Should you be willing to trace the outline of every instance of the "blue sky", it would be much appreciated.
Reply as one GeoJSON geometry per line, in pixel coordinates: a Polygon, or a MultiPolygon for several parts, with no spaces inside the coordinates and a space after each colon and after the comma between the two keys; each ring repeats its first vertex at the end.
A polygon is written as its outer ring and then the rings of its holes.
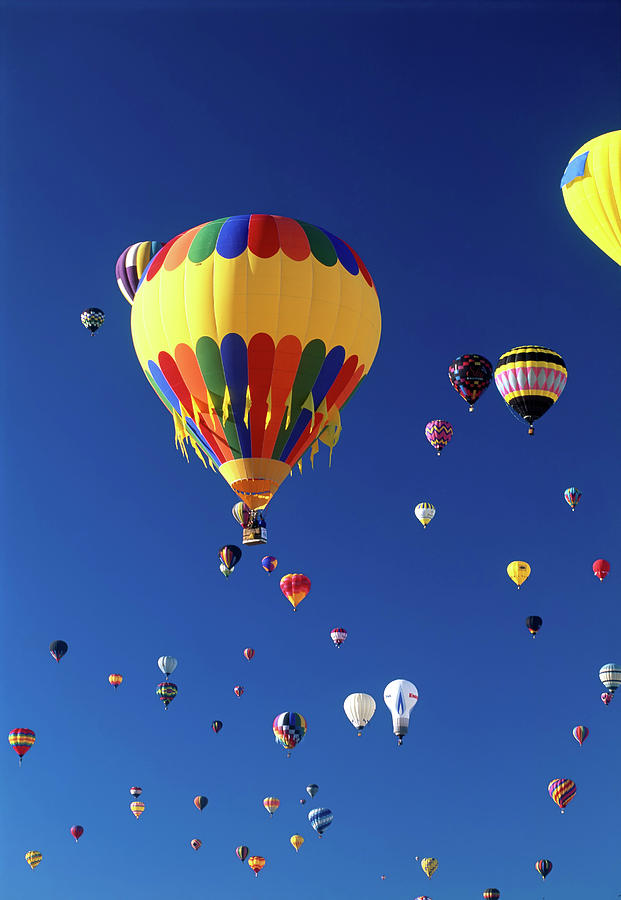
{"type": "Polygon", "coordinates": [[[183,4],[31,4],[3,5],[4,324],[3,525],[4,727],[32,727],[38,736],[20,771],[8,742],[2,755],[1,876],[7,897],[158,898],[208,891],[221,898],[346,896],[464,900],[496,886],[505,900],[543,896],[533,862],[547,856],[555,866],[545,885],[545,899],[615,898],[621,889],[618,848],[620,699],[603,708],[597,672],[605,662],[621,662],[618,592],[618,397],[619,269],[579,232],[566,212],[557,186],[568,157],[588,138],[620,127],[619,5],[610,3],[183,4]],[[129,307],[114,285],[114,260],[133,241],[170,236],[208,219],[251,211],[279,213],[322,225],[354,246],[378,285],[383,319],[382,342],[370,376],[343,415],[343,433],[329,469],[326,453],[287,481],[269,509],[270,544],[280,566],[269,578],[260,567],[261,550],[249,548],[228,582],[218,571],[217,549],[241,538],[229,511],[236,498],[222,479],[175,452],[170,418],[144,380],[131,345],[129,307]],[[563,354],[569,373],[566,391],[529,439],[492,385],[470,416],[445,374],[454,356],[475,351],[492,359],[521,343],[541,343],[563,354]],[[396,676],[412,680],[421,692],[403,748],[396,749],[382,690],[396,676]],[[305,714],[309,732],[290,760],[273,742],[271,720],[284,709],[305,714]],[[379,703],[375,719],[359,740],[341,706],[352,691],[370,692],[379,703]],[[319,842],[298,802],[310,780],[321,786],[315,801],[334,810],[334,823],[319,842]],[[160,654],[176,655],[179,695],[165,714],[155,694],[160,654]],[[292,570],[309,574],[313,590],[294,614],[278,589],[279,576],[292,570]],[[455,438],[439,460],[424,438],[424,423],[437,416],[453,422],[455,438]],[[547,783],[558,776],[576,780],[578,793],[563,817],[547,795],[547,783]],[[79,311],[92,304],[106,310],[106,323],[92,341],[80,325],[79,311]],[[519,594],[504,571],[512,559],[528,559],[534,572],[519,594]],[[233,854],[242,842],[268,862],[258,879],[233,854]],[[439,510],[426,532],[413,518],[413,507],[426,498],[439,510]],[[130,785],[141,784],[147,809],[138,823],[128,811],[130,785]],[[607,582],[596,581],[590,566],[601,555],[613,564],[607,582]],[[429,883],[414,856],[437,856],[440,867],[429,883]],[[523,624],[526,614],[541,614],[545,624],[534,642],[523,624]],[[573,483],[584,492],[574,515],[561,495],[573,483]],[[349,629],[348,642],[336,652],[328,634],[336,624],[349,629]],[[70,650],[58,666],[46,649],[60,637],[70,650]],[[592,730],[582,749],[570,735],[576,723],[592,730]],[[261,805],[267,794],[282,800],[271,821],[261,805]],[[45,856],[35,873],[23,861],[30,848],[45,856]],[[296,831],[307,840],[297,856],[287,840],[296,831]],[[116,670],[126,679],[115,694],[106,678],[116,670]],[[86,829],[77,847],[68,831],[73,823],[86,829]],[[210,799],[202,814],[191,803],[199,792],[210,799]]]}

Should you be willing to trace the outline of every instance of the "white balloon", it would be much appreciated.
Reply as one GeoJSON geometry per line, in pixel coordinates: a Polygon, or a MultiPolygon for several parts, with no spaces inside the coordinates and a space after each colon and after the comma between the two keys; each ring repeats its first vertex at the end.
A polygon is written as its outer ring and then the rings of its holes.
{"type": "Polygon", "coordinates": [[[392,715],[393,727],[393,733],[398,737],[398,744],[402,745],[402,739],[408,730],[410,714],[418,699],[418,690],[414,684],[402,679],[396,679],[387,685],[384,692],[384,700],[392,715]]]}
{"type": "Polygon", "coordinates": [[[599,674],[600,679],[609,692],[614,693],[621,685],[621,667],[613,663],[609,663],[601,667],[599,674]]]}
{"type": "Polygon", "coordinates": [[[350,721],[358,730],[358,736],[360,736],[363,728],[369,723],[375,712],[376,708],[376,703],[372,696],[365,693],[354,693],[347,696],[343,704],[345,713],[350,721]]]}
{"type": "Polygon", "coordinates": [[[158,660],[158,665],[162,673],[167,676],[173,673],[176,668],[178,663],[177,659],[171,656],[161,656],[158,660]]]}

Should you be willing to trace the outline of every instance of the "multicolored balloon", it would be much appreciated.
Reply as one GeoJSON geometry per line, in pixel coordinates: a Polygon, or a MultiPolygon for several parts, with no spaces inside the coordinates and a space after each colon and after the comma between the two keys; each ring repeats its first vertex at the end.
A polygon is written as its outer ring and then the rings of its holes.
{"type": "Polygon", "coordinates": [[[19,766],[21,767],[23,757],[31,748],[34,744],[36,738],[33,730],[26,728],[17,728],[10,731],[8,737],[9,742],[19,757],[19,766]]]}
{"type": "Polygon", "coordinates": [[[600,696],[602,701],[606,706],[609,705],[613,698],[613,694],[608,692],[603,692],[600,696]]]}
{"type": "Polygon", "coordinates": [[[337,648],[340,648],[344,642],[347,638],[347,632],[344,628],[340,627],[336,627],[331,630],[331,637],[333,642],[337,648]]]}
{"type": "Polygon", "coordinates": [[[357,730],[358,736],[361,736],[363,730],[372,718],[376,710],[376,703],[374,699],[371,695],[364,693],[354,693],[347,696],[343,704],[345,713],[350,722],[357,730]]]}
{"type": "Polygon", "coordinates": [[[239,561],[241,559],[242,553],[241,549],[235,545],[225,545],[219,549],[219,556],[222,564],[231,571],[239,561]]]}
{"type": "Polygon", "coordinates": [[[133,244],[122,253],[116,264],[116,278],[119,289],[127,301],[132,304],[141,279],[145,272],[151,260],[159,251],[163,247],[160,241],[144,241],[133,244]]]}
{"type": "Polygon", "coordinates": [[[199,795],[194,798],[193,802],[196,808],[201,812],[208,804],[208,798],[202,795],[199,795]]]}
{"type": "Polygon", "coordinates": [[[499,890],[494,888],[490,888],[483,891],[483,900],[499,900],[501,895],[499,890]]]}
{"type": "Polygon", "coordinates": [[[123,681],[123,675],[116,673],[111,673],[108,678],[109,682],[116,690],[123,681]]]}
{"type": "Polygon", "coordinates": [[[280,588],[284,595],[292,605],[295,611],[297,606],[309,593],[311,586],[311,581],[305,574],[288,574],[283,577],[280,582],[280,588]]]}
{"type": "Polygon", "coordinates": [[[222,722],[218,720],[214,720],[212,723],[212,729],[216,734],[221,730],[223,726],[222,722]]]}
{"type": "Polygon", "coordinates": [[[563,813],[566,806],[574,797],[576,793],[576,784],[570,779],[563,779],[555,779],[548,784],[548,791],[550,796],[559,807],[563,813]]]}
{"type": "Polygon", "coordinates": [[[243,695],[244,691],[244,687],[241,685],[236,685],[233,690],[236,695],[236,696],[240,697],[243,695]]]}
{"type": "Polygon", "coordinates": [[[621,666],[611,663],[601,666],[599,673],[599,677],[609,693],[613,694],[621,684],[621,666]]]}
{"type": "Polygon", "coordinates": [[[274,813],[280,806],[280,800],[275,797],[266,797],[263,801],[264,807],[271,817],[274,813]]]}
{"type": "Polygon", "coordinates": [[[273,732],[276,740],[282,744],[288,751],[288,756],[290,755],[290,751],[302,740],[307,731],[307,723],[305,719],[302,715],[295,712],[284,712],[277,716],[273,722],[273,732]]]}
{"type": "Polygon", "coordinates": [[[261,564],[264,570],[269,574],[274,571],[277,566],[278,561],[276,557],[270,556],[266,556],[261,559],[261,564]]]}
{"type": "Polygon", "coordinates": [[[71,827],[70,832],[75,839],[76,843],[82,835],[85,829],[80,825],[75,825],[71,827]]]}
{"type": "Polygon", "coordinates": [[[66,654],[68,650],[68,646],[66,642],[62,640],[57,640],[50,643],[49,650],[53,658],[58,662],[66,654]]]}
{"type": "Polygon", "coordinates": [[[41,852],[37,851],[28,851],[25,855],[25,859],[27,863],[33,871],[41,862],[43,857],[41,852]]]}
{"type": "Polygon", "coordinates": [[[527,580],[531,573],[531,568],[529,564],[523,561],[512,561],[507,567],[507,573],[511,579],[517,586],[520,590],[521,585],[527,580]]]}
{"type": "Polygon", "coordinates": [[[553,865],[551,861],[546,859],[540,859],[534,864],[536,870],[541,876],[544,881],[545,879],[552,869],[553,865]]]}
{"type": "Polygon", "coordinates": [[[528,616],[526,619],[526,626],[530,632],[533,638],[534,638],[544,622],[540,616],[535,615],[533,616],[528,616]]]}
{"type": "Polygon", "coordinates": [[[313,828],[317,833],[320,838],[323,833],[333,821],[333,814],[329,808],[317,808],[312,810],[308,814],[308,820],[313,828]]]}
{"type": "Polygon", "coordinates": [[[245,648],[243,652],[244,657],[248,660],[251,660],[254,656],[256,651],[252,648],[245,648]]]}
{"type": "Polygon", "coordinates": [[[608,256],[621,265],[621,177],[618,161],[621,157],[621,131],[613,131],[589,140],[573,154],[562,177],[560,186],[567,210],[579,229],[608,256]]]}
{"type": "Polygon", "coordinates": [[[194,838],[190,842],[191,847],[196,851],[202,846],[202,841],[199,839],[194,838]]]}
{"type": "Polygon", "coordinates": [[[340,410],[372,365],[380,339],[380,307],[374,284],[358,255],[346,244],[327,231],[297,220],[271,215],[242,215],[219,219],[197,226],[172,239],[151,260],[136,291],[132,311],[132,338],[144,375],[174,418],[177,441],[189,441],[203,460],[208,459],[250,509],[264,509],[306,450],[317,451],[317,438],[333,447],[341,431],[340,410]]]}
{"type": "Polygon", "coordinates": [[[429,421],[425,427],[425,435],[428,441],[436,450],[439,457],[442,450],[450,441],[453,435],[453,426],[447,421],[439,419],[429,421]]]}
{"type": "Polygon", "coordinates": [[[421,861],[421,867],[426,875],[430,879],[437,869],[438,867],[438,860],[435,858],[423,858],[421,861]]]}
{"type": "Polygon", "coordinates": [[[251,856],[248,860],[248,864],[254,872],[257,877],[259,873],[266,864],[266,859],[262,857],[258,856],[251,856]]]}
{"type": "Polygon", "coordinates": [[[436,511],[435,507],[428,501],[421,501],[415,508],[414,512],[416,517],[425,529],[430,521],[435,517],[436,511]]]}
{"type": "Polygon", "coordinates": [[[574,727],[573,732],[572,732],[575,739],[581,746],[586,738],[588,737],[589,731],[588,727],[581,725],[574,727]]]}
{"type": "Polygon", "coordinates": [[[84,327],[90,332],[91,336],[94,336],[95,332],[103,325],[105,318],[104,312],[100,309],[93,307],[84,310],[81,314],[81,321],[84,327]]]}
{"type": "Polygon", "coordinates": [[[466,354],[457,358],[450,364],[448,373],[452,386],[469,405],[469,412],[473,411],[474,404],[490,384],[493,373],[493,367],[490,361],[484,357],[477,354],[466,354]]]}
{"type": "Polygon", "coordinates": [[[248,847],[244,845],[241,845],[236,848],[235,852],[238,858],[243,862],[245,861],[248,855],[249,851],[248,847]]]}
{"type": "Polygon", "coordinates": [[[568,487],[564,492],[564,497],[573,512],[578,504],[581,498],[582,494],[576,487],[568,487]]]}
{"type": "Polygon", "coordinates": [[[299,834],[295,834],[291,836],[290,841],[296,852],[297,853],[304,842],[304,838],[299,834]]]}
{"type": "Polygon", "coordinates": [[[247,505],[242,501],[240,501],[234,505],[232,509],[232,515],[239,525],[245,528],[249,525],[251,518],[251,511],[247,505]]]}
{"type": "Polygon", "coordinates": [[[130,809],[134,816],[139,819],[145,809],[145,804],[141,801],[134,801],[130,803],[130,809]]]}
{"type": "Polygon", "coordinates": [[[567,380],[567,371],[563,358],[557,353],[547,348],[534,345],[526,345],[510,349],[500,357],[494,376],[496,385],[502,397],[517,417],[523,419],[529,426],[528,434],[534,434],[534,422],[542,416],[558,399],[564,390],[567,380]]]}
{"type": "Polygon", "coordinates": [[[610,566],[609,562],[603,559],[597,559],[593,564],[593,571],[596,577],[602,582],[608,574],[610,570],[610,566]]]}
{"type": "Polygon", "coordinates": [[[166,681],[159,684],[156,689],[156,693],[160,698],[163,701],[165,710],[167,710],[168,706],[176,696],[178,692],[177,685],[168,681],[166,681]]]}
{"type": "Polygon", "coordinates": [[[130,795],[134,797],[134,798],[138,798],[142,793],[142,788],[137,786],[132,786],[130,789],[130,795]]]}

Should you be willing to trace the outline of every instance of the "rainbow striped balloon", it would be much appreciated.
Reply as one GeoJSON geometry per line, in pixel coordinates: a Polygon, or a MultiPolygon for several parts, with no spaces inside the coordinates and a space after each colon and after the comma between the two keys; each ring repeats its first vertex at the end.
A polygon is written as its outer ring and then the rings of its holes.
{"type": "Polygon", "coordinates": [[[572,800],[576,793],[576,784],[570,779],[566,779],[562,778],[551,781],[548,786],[548,791],[550,796],[563,812],[568,803],[572,800]]]}

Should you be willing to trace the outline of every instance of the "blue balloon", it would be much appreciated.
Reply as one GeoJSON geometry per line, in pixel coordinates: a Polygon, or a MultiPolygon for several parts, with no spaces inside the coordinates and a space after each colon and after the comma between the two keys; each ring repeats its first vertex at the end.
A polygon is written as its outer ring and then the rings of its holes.
{"type": "Polygon", "coordinates": [[[310,811],[308,815],[308,820],[320,837],[333,820],[333,814],[329,808],[317,808],[310,811]]]}

